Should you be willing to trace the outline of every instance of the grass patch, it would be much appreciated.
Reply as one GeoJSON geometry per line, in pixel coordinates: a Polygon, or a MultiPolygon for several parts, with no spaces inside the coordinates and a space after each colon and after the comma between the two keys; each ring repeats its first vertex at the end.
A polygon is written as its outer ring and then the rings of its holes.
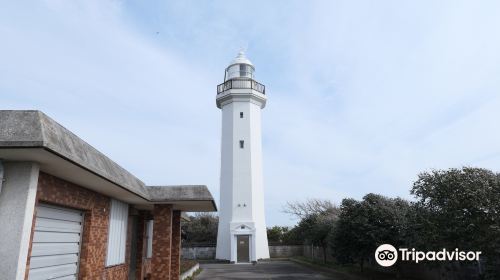
{"type": "Polygon", "coordinates": [[[190,269],[195,266],[198,262],[193,260],[181,260],[180,267],[180,273],[182,274],[190,269]]]}
{"type": "Polygon", "coordinates": [[[201,269],[197,269],[193,274],[193,275],[186,278],[184,279],[187,280],[195,280],[196,276],[201,273],[202,269],[200,268],[201,269]]]}

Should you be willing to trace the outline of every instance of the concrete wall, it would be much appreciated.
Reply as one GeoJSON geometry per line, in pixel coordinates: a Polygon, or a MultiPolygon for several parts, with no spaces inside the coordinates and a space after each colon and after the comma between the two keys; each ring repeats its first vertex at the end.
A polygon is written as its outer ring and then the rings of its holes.
{"type": "Polygon", "coordinates": [[[216,247],[183,247],[182,250],[181,257],[185,259],[198,259],[202,260],[215,259],[216,251],[216,247]]]}
{"type": "MultiPolygon", "coordinates": [[[[268,245],[270,256],[272,258],[287,258],[297,256],[304,256],[308,258],[320,261],[324,260],[323,259],[323,251],[321,247],[313,247],[309,245],[268,245]]],[[[194,247],[196,246],[188,247],[182,247],[182,258],[187,259],[215,259],[215,247],[211,246],[202,246],[194,247]]],[[[330,250],[327,250],[327,260],[333,260],[330,250]]]]}
{"type": "MultiPolygon", "coordinates": [[[[302,256],[304,251],[304,246],[300,245],[272,245],[268,246],[271,259],[272,258],[286,258],[296,256],[302,256]]],[[[216,247],[211,246],[194,247],[182,247],[182,258],[187,259],[215,259],[215,253],[216,247]]]]}
{"type": "Polygon", "coordinates": [[[302,256],[304,250],[302,245],[270,245],[269,248],[270,257],[273,258],[285,258],[297,256],[302,256]]]}
{"type": "Polygon", "coordinates": [[[36,195],[39,172],[38,164],[26,162],[8,162],[4,164],[4,181],[0,197],[0,274],[2,279],[24,279],[29,248],[30,239],[36,195]]]}

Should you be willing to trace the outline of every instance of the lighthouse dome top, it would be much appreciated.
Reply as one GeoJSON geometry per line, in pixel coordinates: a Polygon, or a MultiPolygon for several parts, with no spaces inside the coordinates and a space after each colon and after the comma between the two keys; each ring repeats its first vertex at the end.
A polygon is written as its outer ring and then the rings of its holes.
{"type": "Polygon", "coordinates": [[[245,51],[240,51],[236,57],[231,61],[230,66],[236,64],[245,64],[253,66],[252,62],[247,58],[244,52],[245,51]]]}
{"type": "Polygon", "coordinates": [[[231,61],[229,65],[226,69],[225,77],[225,81],[232,79],[242,78],[246,78],[253,79],[254,75],[255,68],[251,61],[246,57],[244,52],[240,51],[236,57],[231,61]]]}

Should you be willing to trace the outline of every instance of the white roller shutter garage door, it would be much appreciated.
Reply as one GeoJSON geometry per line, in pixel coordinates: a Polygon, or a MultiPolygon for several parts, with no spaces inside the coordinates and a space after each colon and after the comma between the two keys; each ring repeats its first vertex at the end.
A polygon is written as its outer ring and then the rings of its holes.
{"type": "Polygon", "coordinates": [[[78,268],[83,222],[83,212],[76,210],[42,204],[37,207],[35,229],[33,239],[30,261],[29,279],[77,279],[78,268]]]}

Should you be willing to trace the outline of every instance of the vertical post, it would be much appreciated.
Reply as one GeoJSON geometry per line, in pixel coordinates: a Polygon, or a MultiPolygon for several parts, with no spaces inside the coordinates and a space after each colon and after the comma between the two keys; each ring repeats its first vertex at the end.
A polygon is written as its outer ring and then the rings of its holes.
{"type": "Polygon", "coordinates": [[[39,168],[37,164],[29,162],[14,162],[10,163],[4,163],[4,176],[5,180],[2,191],[0,195],[0,226],[0,238],[0,274],[3,279],[24,279],[31,236],[36,197],[36,192],[38,184],[39,168]]]}
{"type": "Polygon", "coordinates": [[[146,255],[146,250],[145,233],[146,229],[145,224],[145,215],[144,211],[140,211],[139,214],[137,228],[137,240],[136,269],[136,279],[144,279],[145,274],[144,271],[144,262],[146,255]]]}
{"type": "Polygon", "coordinates": [[[180,274],[181,240],[181,211],[173,211],[172,232],[172,245],[171,268],[171,280],[180,280],[180,274]]]}
{"type": "Polygon", "coordinates": [[[151,276],[152,280],[171,280],[171,260],[172,238],[172,205],[164,204],[155,204],[153,211],[154,218],[153,227],[153,247],[151,269],[151,276]]]}
{"type": "Polygon", "coordinates": [[[1,158],[0,161],[0,194],[1,192],[4,179],[4,169],[3,164],[1,158]]]}

